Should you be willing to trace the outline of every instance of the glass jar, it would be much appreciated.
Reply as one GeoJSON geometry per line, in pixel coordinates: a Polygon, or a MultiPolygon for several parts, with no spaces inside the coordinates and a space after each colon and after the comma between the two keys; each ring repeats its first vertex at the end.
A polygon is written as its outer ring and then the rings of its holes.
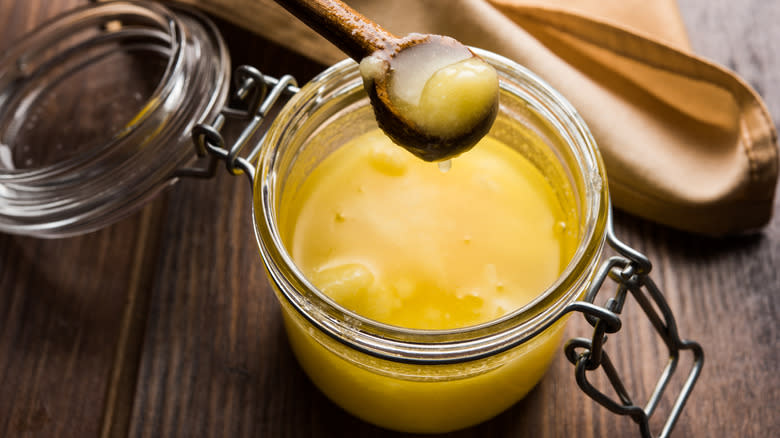
{"type": "Polygon", "coordinates": [[[379,323],[343,308],[314,287],[301,273],[285,248],[279,231],[279,212],[284,191],[295,189],[319,162],[349,140],[376,127],[355,62],[347,60],[328,69],[299,90],[291,77],[271,78],[250,67],[240,67],[235,74],[233,98],[242,103],[242,110],[226,106],[230,81],[229,58],[220,35],[211,22],[194,11],[139,2],[115,2],[79,8],[54,19],[22,40],[0,60],[0,231],[55,238],[95,230],[128,214],[183,176],[212,176],[220,159],[232,174],[245,174],[253,181],[255,232],[261,256],[279,300],[293,351],[315,384],[334,401],[357,416],[385,427],[416,432],[440,432],[465,427],[491,418],[523,397],[542,377],[560,343],[564,322],[571,312],[582,312],[594,327],[591,339],[571,339],[564,348],[581,389],[608,409],[636,420],[643,436],[650,436],[649,421],[684,351],[693,352],[693,365],[659,436],[668,436],[702,368],[703,354],[698,344],[680,339],[669,307],[648,275],[652,266],[646,257],[618,241],[612,232],[606,174],[595,143],[583,121],[562,96],[521,66],[490,52],[476,51],[498,70],[501,90],[500,114],[490,134],[523,154],[552,181],[566,181],[556,187],[577,216],[579,242],[572,259],[555,282],[530,303],[498,319],[474,326],[449,330],[411,330],[379,323]],[[629,293],[636,298],[669,350],[669,363],[644,408],[631,401],[602,347],[606,335],[621,329],[620,311],[629,293]],[[589,372],[602,368],[619,397],[615,401],[589,383],[589,372]],[[260,143],[251,143],[266,115],[275,104],[291,94],[260,143]],[[36,137],[37,127],[52,120],[69,120],[59,137],[43,140],[36,137]],[[220,131],[228,118],[240,119],[244,126],[234,143],[228,144],[220,131]],[[611,279],[619,288],[603,307],[594,304],[603,283],[611,279]],[[606,243],[619,254],[599,264],[606,243]],[[191,167],[197,158],[209,155],[211,161],[203,168],[191,167]],[[146,75],[125,74],[140,64],[146,75]]]}
{"type": "Polygon", "coordinates": [[[255,226],[258,244],[283,308],[290,343],[305,371],[327,396],[358,417],[387,428],[410,432],[437,433],[463,428],[488,419],[518,401],[541,379],[560,343],[564,319],[559,316],[567,306],[582,296],[592,279],[606,239],[607,198],[604,169],[593,139],[582,120],[563,98],[526,69],[490,52],[476,51],[497,70],[501,87],[499,115],[490,134],[528,158],[552,182],[558,182],[560,201],[573,200],[578,222],[579,245],[573,258],[556,282],[529,304],[500,319],[472,327],[450,330],[413,330],[381,324],[343,308],[314,287],[295,265],[281,240],[279,218],[285,192],[299,187],[315,166],[344,143],[377,127],[357,65],[351,59],[337,64],[313,80],[286,105],[270,127],[260,159],[254,188],[255,226]]]}

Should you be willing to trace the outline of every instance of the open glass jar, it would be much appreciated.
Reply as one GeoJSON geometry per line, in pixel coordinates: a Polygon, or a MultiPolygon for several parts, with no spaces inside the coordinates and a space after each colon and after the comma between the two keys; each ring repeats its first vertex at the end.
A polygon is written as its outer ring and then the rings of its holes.
{"type": "MultiPolygon", "coordinates": [[[[271,125],[261,154],[254,187],[255,227],[263,257],[283,308],[288,333],[295,353],[309,376],[331,399],[359,417],[383,427],[423,433],[444,432],[469,426],[494,416],[519,400],[541,379],[560,343],[564,318],[559,318],[568,305],[580,298],[592,280],[606,239],[607,197],[603,166],[591,137],[582,121],[565,101],[525,69],[489,52],[477,52],[498,71],[501,86],[500,113],[489,135],[526,156],[551,181],[558,182],[560,201],[574,204],[579,245],[572,260],[557,281],[528,305],[496,320],[470,327],[450,330],[413,330],[382,324],[345,309],[314,287],[293,261],[283,241],[281,218],[286,202],[319,163],[345,143],[377,127],[357,65],[349,59],[330,68],[295,95],[271,125]]],[[[490,215],[486,215],[484,227],[491,227],[490,215]]]]}
{"type": "MultiPolygon", "coordinates": [[[[541,379],[559,345],[564,321],[572,311],[583,312],[594,327],[592,338],[570,340],[564,351],[575,367],[578,384],[598,402],[616,413],[632,416],[644,436],[651,436],[648,423],[684,349],[693,352],[694,364],[660,435],[668,436],[701,370],[703,353],[697,343],[679,339],[672,314],[649,275],[651,265],[645,257],[616,240],[612,232],[606,174],[595,143],[583,121],[565,99],[526,69],[493,53],[478,51],[500,73],[501,110],[491,134],[524,155],[552,181],[563,181],[577,218],[578,248],[558,279],[527,305],[491,322],[450,330],[414,330],[378,323],[346,309],[315,288],[291,259],[278,228],[285,191],[294,190],[320,161],[351,139],[376,127],[356,64],[348,60],[331,67],[299,90],[290,76],[276,80],[245,66],[236,71],[234,97],[247,103],[241,111],[226,107],[229,79],[228,56],[218,32],[209,21],[195,12],[136,2],[119,2],[78,9],[44,25],[2,58],[0,69],[0,231],[50,237],[88,232],[123,217],[182,176],[212,176],[218,160],[224,160],[230,173],[247,175],[253,182],[255,231],[260,253],[280,302],[292,348],[309,376],[332,400],[359,417],[388,428],[418,432],[444,432],[488,420],[520,399],[541,379]],[[157,61],[157,76],[105,101],[138,102],[134,107],[121,106],[110,126],[77,125],[81,139],[96,131],[111,135],[81,145],[64,158],[47,148],[34,155],[25,146],[47,144],[28,137],[38,121],[58,120],[57,114],[32,111],[73,92],[68,83],[91,82],[107,64],[118,65],[117,56],[157,61]],[[606,335],[621,329],[620,311],[629,293],[638,300],[669,350],[669,363],[648,403],[640,408],[630,399],[602,348],[606,335]],[[589,384],[587,373],[603,366],[619,397],[616,402],[589,384]],[[283,97],[295,95],[286,103],[259,144],[249,144],[269,110],[283,97]],[[233,145],[227,145],[220,131],[227,117],[237,117],[247,124],[233,145]],[[604,282],[610,278],[618,283],[617,293],[603,307],[593,304],[604,282]],[[620,254],[599,265],[604,244],[609,244],[620,254]],[[197,155],[211,155],[210,165],[202,169],[190,168],[197,155]]],[[[76,90],[100,97],[111,86],[76,90]]]]}

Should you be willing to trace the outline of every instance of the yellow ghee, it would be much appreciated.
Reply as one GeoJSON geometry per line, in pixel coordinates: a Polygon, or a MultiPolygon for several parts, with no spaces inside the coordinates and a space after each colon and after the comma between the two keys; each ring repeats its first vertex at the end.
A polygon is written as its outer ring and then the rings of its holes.
{"type": "MultiPolygon", "coordinates": [[[[386,92],[378,94],[386,97],[393,113],[403,120],[404,132],[409,129],[422,134],[428,140],[413,141],[384,123],[379,124],[398,144],[428,161],[452,158],[469,149],[489,130],[494,120],[498,106],[499,90],[498,74],[492,66],[469,49],[451,38],[429,35],[420,43],[405,47],[399,51],[390,48],[378,51],[362,59],[359,68],[365,85],[369,91],[378,83],[378,87],[386,92]]],[[[381,110],[376,117],[385,118],[381,110]]],[[[384,103],[373,102],[382,108],[384,103]]]]}
{"type": "MultiPolygon", "coordinates": [[[[532,162],[497,140],[486,136],[473,150],[456,159],[448,172],[442,172],[436,165],[416,159],[376,130],[355,138],[324,159],[297,190],[283,193],[279,218],[282,238],[296,265],[313,284],[340,305],[364,317],[387,324],[407,328],[434,330],[467,327],[493,320],[524,306],[545,291],[558,277],[572,256],[577,241],[577,221],[571,209],[561,203],[561,193],[532,162]]],[[[523,397],[540,380],[560,342],[561,323],[521,346],[495,357],[465,364],[419,366],[393,363],[358,353],[314,331],[301,317],[286,307],[285,319],[291,344],[304,370],[328,397],[358,417],[387,428],[413,432],[442,432],[462,428],[492,417],[523,397]]]]}

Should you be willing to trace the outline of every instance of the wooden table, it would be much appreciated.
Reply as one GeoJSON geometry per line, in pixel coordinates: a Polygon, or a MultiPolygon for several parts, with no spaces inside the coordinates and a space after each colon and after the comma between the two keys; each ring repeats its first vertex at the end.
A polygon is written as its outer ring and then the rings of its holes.
{"type": "MultiPolygon", "coordinates": [[[[278,308],[259,260],[251,226],[249,189],[245,181],[221,173],[211,181],[188,180],[126,220],[86,236],[50,241],[0,234],[0,437],[190,436],[398,436],[363,423],[340,410],[319,393],[301,372],[287,346],[278,308]]],[[[761,234],[715,240],[674,231],[618,213],[616,220],[618,236],[649,255],[656,265],[655,275],[677,316],[682,335],[700,341],[707,353],[704,373],[673,434],[678,437],[767,437],[780,431],[780,394],[778,326],[780,247],[780,220],[776,218],[761,234]]],[[[780,116],[780,3],[771,1],[679,0],[695,50],[739,72],[764,96],[777,123],[780,116]]],[[[451,435],[458,437],[507,436],[632,436],[636,428],[630,420],[618,418],[587,399],[576,387],[571,365],[559,354],[546,378],[526,399],[490,422],[451,435]]],[[[291,72],[303,83],[312,77],[321,67],[220,21],[237,63],[249,62],[274,75],[291,72]]],[[[640,326],[622,337],[616,358],[627,378],[644,391],[655,379],[660,361],[657,341],[649,328],[640,326]]],[[[86,0],[0,0],[0,49],[44,19],[86,0]]],[[[588,336],[588,328],[578,316],[568,328],[568,335],[588,336]]]]}

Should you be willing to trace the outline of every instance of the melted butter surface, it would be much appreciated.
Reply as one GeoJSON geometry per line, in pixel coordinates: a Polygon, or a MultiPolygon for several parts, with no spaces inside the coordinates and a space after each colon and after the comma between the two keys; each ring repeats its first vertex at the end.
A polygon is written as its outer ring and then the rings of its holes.
{"type": "Polygon", "coordinates": [[[571,256],[574,235],[566,231],[571,219],[564,212],[548,180],[526,158],[495,139],[485,137],[474,149],[455,160],[451,170],[443,174],[436,165],[423,162],[396,146],[377,129],[350,141],[319,164],[295,194],[285,193],[280,217],[283,239],[295,262],[316,286],[344,307],[371,319],[402,327],[424,329],[446,329],[473,325],[500,317],[530,302],[554,282],[571,256]]]}
{"type": "Polygon", "coordinates": [[[498,97],[498,80],[495,69],[479,58],[470,56],[470,58],[442,67],[430,75],[419,92],[415,95],[416,99],[401,98],[404,85],[396,81],[392,85],[390,98],[403,114],[419,126],[422,131],[434,136],[446,138],[470,130],[491,111],[498,97]]]}

